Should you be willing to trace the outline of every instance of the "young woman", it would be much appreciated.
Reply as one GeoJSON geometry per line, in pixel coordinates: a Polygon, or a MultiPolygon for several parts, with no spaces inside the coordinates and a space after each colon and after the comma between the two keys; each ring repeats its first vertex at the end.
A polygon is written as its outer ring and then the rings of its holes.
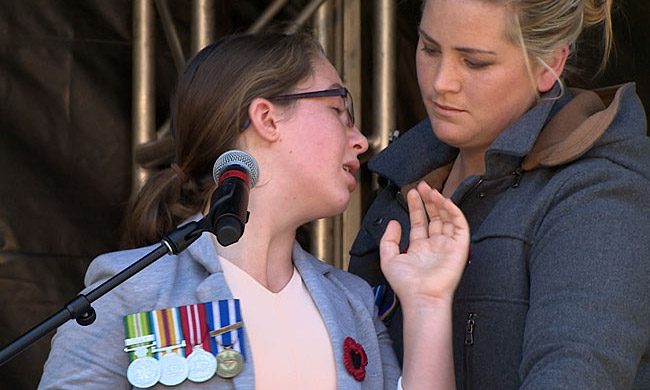
{"type": "MultiPolygon", "coordinates": [[[[372,286],[387,284],[379,266],[379,240],[387,220],[396,219],[405,227],[410,223],[401,198],[415,182],[424,180],[454,201],[466,215],[472,232],[469,262],[454,297],[453,337],[456,378],[459,389],[613,389],[650,388],[650,309],[650,151],[644,110],[631,84],[594,91],[569,89],[560,78],[567,70],[566,62],[584,28],[602,28],[604,60],[611,44],[611,0],[425,0],[423,7],[416,58],[418,80],[428,119],[414,127],[368,163],[370,168],[388,181],[371,206],[351,251],[350,271],[366,278],[372,286]]],[[[402,352],[402,315],[408,316],[406,308],[385,316],[399,356],[402,352]]],[[[404,229],[399,247],[409,247],[408,228],[404,229]]],[[[386,307],[394,303],[392,294],[384,296],[386,307]]]]}
{"type": "MultiPolygon", "coordinates": [[[[377,316],[372,291],[362,279],[321,262],[303,250],[295,241],[296,228],[312,220],[343,212],[356,185],[354,174],[359,168],[358,156],[367,149],[367,141],[355,126],[352,101],[339,76],[310,35],[265,34],[228,36],[205,48],[190,62],[179,81],[172,105],[172,127],[176,145],[176,163],[150,178],[129,208],[126,236],[133,249],[99,256],[89,267],[85,282],[89,290],[146,254],[161,237],[185,221],[201,218],[210,208],[210,195],[216,189],[212,171],[215,160],[225,152],[236,148],[249,153],[258,163],[260,175],[249,196],[250,217],[239,242],[221,247],[213,235],[204,234],[183,253],[163,257],[96,302],[97,322],[85,328],[69,323],[57,330],[39,389],[112,389],[176,387],[186,389],[396,389],[401,374],[386,330],[377,316]]],[[[407,358],[402,386],[409,390],[424,387],[454,388],[451,349],[451,297],[467,260],[469,237],[467,222],[455,205],[424,183],[409,193],[411,249],[406,254],[399,251],[400,224],[390,224],[382,244],[384,270],[412,314],[405,316],[407,358]]]]}

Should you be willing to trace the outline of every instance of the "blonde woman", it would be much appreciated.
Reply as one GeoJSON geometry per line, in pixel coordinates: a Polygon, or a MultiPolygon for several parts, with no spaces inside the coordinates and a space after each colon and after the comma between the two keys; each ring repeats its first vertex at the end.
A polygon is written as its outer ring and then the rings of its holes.
{"type": "MultiPolygon", "coordinates": [[[[350,271],[366,278],[372,286],[388,284],[379,266],[379,240],[388,220],[396,219],[406,228],[409,223],[402,196],[416,183],[423,180],[453,200],[466,215],[472,232],[469,262],[453,299],[453,334],[455,377],[459,389],[650,389],[650,308],[650,150],[644,111],[632,83],[596,91],[572,89],[562,83],[569,59],[583,30],[602,31],[603,61],[589,70],[596,70],[605,64],[611,43],[611,0],[426,0],[423,5],[416,59],[418,82],[429,118],[404,134],[370,162],[369,167],[388,181],[369,210],[351,252],[350,271]]],[[[390,290],[380,303],[380,313],[387,323],[399,357],[408,347],[407,319],[416,308],[398,304],[390,290]]],[[[403,229],[400,248],[410,247],[409,228],[403,229]]],[[[410,357],[404,356],[405,371],[410,357]]],[[[395,288],[398,299],[403,292],[395,288]]]]}

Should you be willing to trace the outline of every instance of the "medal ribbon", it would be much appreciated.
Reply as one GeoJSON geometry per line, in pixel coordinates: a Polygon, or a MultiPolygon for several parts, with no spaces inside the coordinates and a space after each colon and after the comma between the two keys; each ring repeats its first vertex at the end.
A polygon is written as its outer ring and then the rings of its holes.
{"type": "Polygon", "coordinates": [[[184,349],[185,345],[183,338],[182,330],[179,312],[179,307],[166,309],[156,310],[151,312],[154,333],[156,337],[157,351],[157,357],[159,360],[167,353],[173,352],[185,357],[185,353],[184,349]]]}
{"type": "Polygon", "coordinates": [[[201,345],[204,351],[211,352],[210,340],[208,336],[208,328],[206,320],[206,315],[205,306],[202,302],[198,304],[183,306],[179,308],[183,334],[186,342],[186,353],[188,356],[192,353],[194,346],[201,345]]]}
{"type": "MultiPolygon", "coordinates": [[[[124,320],[126,337],[126,342],[130,339],[140,338],[146,336],[153,336],[150,312],[140,312],[142,313],[131,314],[124,316],[124,320]]],[[[147,344],[147,341],[143,341],[127,345],[127,349],[131,349],[129,352],[129,358],[130,362],[134,361],[137,357],[135,353],[135,347],[141,346],[147,344]]],[[[146,347],[146,356],[152,357],[151,347],[146,347]]],[[[149,343],[153,347],[153,337],[149,343]]]]}
{"type": "Polygon", "coordinates": [[[229,299],[205,303],[205,308],[208,327],[209,331],[219,333],[219,330],[231,326],[235,326],[235,329],[226,331],[210,338],[210,344],[212,348],[212,353],[215,355],[227,347],[231,348],[239,352],[244,360],[246,360],[243,342],[243,330],[239,299],[229,299]]]}

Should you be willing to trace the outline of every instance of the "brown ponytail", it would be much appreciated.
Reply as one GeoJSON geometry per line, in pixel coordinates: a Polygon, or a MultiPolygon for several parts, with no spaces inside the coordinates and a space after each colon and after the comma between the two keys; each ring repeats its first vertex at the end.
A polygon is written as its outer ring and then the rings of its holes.
{"type": "Polygon", "coordinates": [[[143,186],[136,197],[132,199],[127,208],[126,229],[123,239],[123,246],[128,248],[151,244],[160,241],[164,235],[172,230],[187,218],[201,211],[204,203],[201,197],[197,196],[199,192],[195,183],[190,182],[183,184],[178,175],[170,167],[152,175],[143,186]]]}

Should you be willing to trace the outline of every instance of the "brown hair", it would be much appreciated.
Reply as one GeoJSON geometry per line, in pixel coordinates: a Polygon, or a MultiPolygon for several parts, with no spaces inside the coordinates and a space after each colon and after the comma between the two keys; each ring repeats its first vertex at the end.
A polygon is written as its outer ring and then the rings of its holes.
{"type": "Polygon", "coordinates": [[[185,184],[172,168],[165,169],[152,175],[131,201],[127,210],[123,243],[124,247],[135,247],[159,242],[163,236],[189,217],[203,210],[207,204],[209,195],[215,186],[212,174],[212,167],[218,156],[230,149],[235,148],[244,123],[248,117],[248,108],[253,99],[260,97],[269,97],[290,93],[297,84],[311,75],[313,70],[312,60],[323,52],[320,46],[308,32],[303,31],[293,34],[270,32],[227,36],[201,50],[189,63],[180,77],[171,101],[171,126],[176,148],[176,163],[189,179],[185,184]]]}

